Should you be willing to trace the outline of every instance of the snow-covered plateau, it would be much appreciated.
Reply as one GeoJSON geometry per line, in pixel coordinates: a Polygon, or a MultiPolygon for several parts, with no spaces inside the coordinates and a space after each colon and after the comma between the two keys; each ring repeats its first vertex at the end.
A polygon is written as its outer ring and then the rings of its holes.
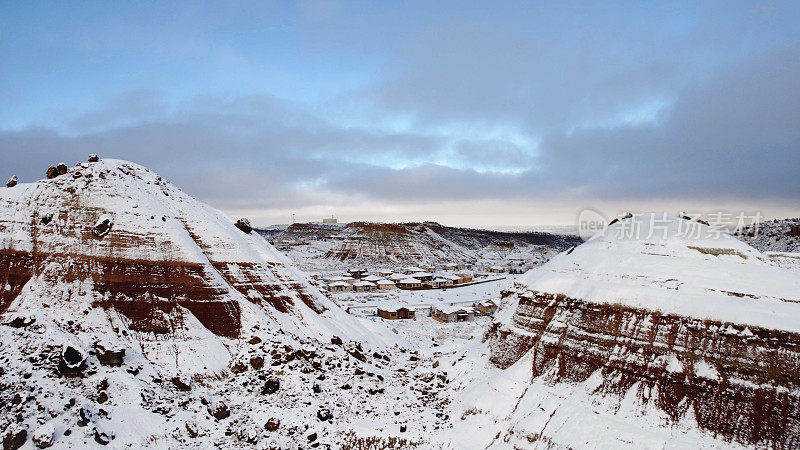
{"type": "MultiPolygon", "coordinates": [[[[76,165],[52,178],[0,189],[0,435],[5,449],[110,447],[119,448],[666,448],[797,447],[800,443],[800,287],[797,265],[782,263],[727,235],[707,240],[673,236],[686,220],[670,216],[663,221],[670,238],[624,239],[617,232],[633,217],[616,223],[595,239],[565,251],[523,275],[506,274],[491,282],[446,289],[322,295],[305,273],[248,226],[196,200],[146,168],[124,161],[106,159],[76,165]],[[480,316],[468,322],[443,323],[422,312],[435,305],[465,304],[491,299],[500,304],[493,317],[480,316]],[[371,313],[381,304],[400,302],[421,309],[413,320],[384,320],[371,313]]],[[[436,262],[464,255],[480,260],[483,254],[456,240],[450,229],[415,224],[398,235],[424,234],[431,238],[395,262],[419,250],[436,262]]],[[[397,240],[375,252],[349,246],[360,237],[386,233],[358,224],[345,233],[336,226],[330,245],[365,262],[388,248],[404,250],[397,240]]],[[[529,244],[543,261],[557,254],[560,237],[550,245],[529,244]]],[[[321,255],[320,269],[342,259],[321,255]]]]}

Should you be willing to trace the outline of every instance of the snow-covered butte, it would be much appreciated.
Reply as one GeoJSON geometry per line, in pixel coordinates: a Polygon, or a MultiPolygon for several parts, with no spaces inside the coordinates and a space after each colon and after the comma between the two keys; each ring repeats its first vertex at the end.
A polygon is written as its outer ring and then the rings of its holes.
{"type": "Polygon", "coordinates": [[[795,271],[777,266],[765,255],[747,244],[724,233],[717,233],[701,223],[658,213],[641,214],[613,224],[600,235],[568,252],[561,253],[539,268],[530,271],[519,280],[529,290],[554,294],[587,301],[639,308],[701,319],[709,319],[800,332],[800,280],[795,271]],[[638,229],[638,239],[628,237],[634,223],[638,229]]]}
{"type": "Polygon", "coordinates": [[[592,443],[617,447],[660,448],[675,446],[724,447],[733,443],[793,449],[800,443],[800,286],[796,271],[774,265],[763,253],[723,233],[715,233],[702,223],[667,215],[650,213],[619,220],[598,236],[522,276],[487,335],[494,370],[489,372],[492,384],[511,386],[502,407],[484,401],[486,377],[478,377],[466,390],[465,412],[471,412],[465,426],[497,421],[501,430],[497,438],[483,442],[483,446],[527,445],[545,447],[574,447],[592,443]],[[580,431],[593,416],[603,421],[588,432],[580,431]]]}
{"type": "Polygon", "coordinates": [[[61,176],[0,190],[0,259],[5,275],[0,291],[0,313],[63,318],[74,312],[86,328],[108,323],[164,350],[154,352],[186,372],[214,371],[227,365],[228,354],[223,340],[245,337],[253,327],[272,329],[300,337],[313,338],[328,342],[332,336],[379,344],[362,326],[316,290],[294,266],[257,233],[245,233],[234,226],[234,219],[186,194],[147,168],[126,161],[105,159],[98,162],[77,164],[61,176]],[[173,345],[160,345],[166,336],[173,345]]]}

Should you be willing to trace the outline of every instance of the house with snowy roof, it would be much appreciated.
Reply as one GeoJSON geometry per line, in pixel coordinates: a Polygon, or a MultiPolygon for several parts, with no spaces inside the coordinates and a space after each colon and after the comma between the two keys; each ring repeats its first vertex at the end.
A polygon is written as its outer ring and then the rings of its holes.
{"type": "Polygon", "coordinates": [[[473,275],[469,273],[458,273],[454,275],[459,276],[459,280],[455,283],[457,284],[461,284],[468,283],[473,281],[473,275]]]}
{"type": "Polygon", "coordinates": [[[377,313],[379,317],[390,320],[405,319],[414,319],[416,311],[400,304],[391,302],[392,303],[383,304],[377,308],[377,313]]]}
{"type": "Polygon", "coordinates": [[[433,308],[432,316],[436,321],[449,323],[452,322],[461,322],[472,321],[475,316],[475,310],[471,307],[466,307],[458,305],[443,305],[433,308]]]}
{"type": "Polygon", "coordinates": [[[478,303],[475,308],[478,315],[484,315],[486,316],[494,314],[497,308],[497,303],[493,300],[487,300],[478,303]]]}
{"type": "Polygon", "coordinates": [[[329,292],[349,292],[353,290],[353,285],[344,281],[335,281],[327,284],[329,292]]]}
{"type": "Polygon", "coordinates": [[[453,284],[453,280],[446,278],[442,277],[438,277],[428,282],[428,286],[429,285],[434,288],[441,288],[454,285],[453,284]]]}
{"type": "Polygon", "coordinates": [[[421,271],[422,272],[418,272],[411,274],[411,278],[415,278],[423,282],[431,281],[434,277],[433,273],[421,271]]]}
{"type": "Polygon", "coordinates": [[[385,279],[377,280],[376,284],[379,290],[388,290],[395,289],[396,285],[393,281],[385,279]]]}
{"type": "Polygon", "coordinates": [[[398,283],[403,280],[407,278],[409,278],[409,276],[401,273],[395,273],[391,275],[387,278],[389,279],[397,284],[398,283]]]}
{"type": "Polygon", "coordinates": [[[377,286],[373,282],[362,280],[355,283],[353,287],[356,292],[372,292],[377,290],[377,286]]]}
{"type": "Polygon", "coordinates": [[[401,289],[414,289],[419,288],[422,286],[422,282],[419,280],[415,278],[408,278],[401,280],[398,285],[401,289]]]}

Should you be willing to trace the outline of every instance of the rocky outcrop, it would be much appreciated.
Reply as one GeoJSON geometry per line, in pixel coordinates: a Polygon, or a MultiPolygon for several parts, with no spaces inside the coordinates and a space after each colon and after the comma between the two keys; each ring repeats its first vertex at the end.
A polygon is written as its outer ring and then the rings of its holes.
{"type": "Polygon", "coordinates": [[[759,224],[755,224],[744,227],[735,234],[736,237],[751,245],[757,249],[764,252],[768,251],[779,252],[800,252],[800,218],[794,218],[792,219],[782,219],[767,221],[759,224]]]}
{"type": "Polygon", "coordinates": [[[16,186],[18,183],[18,177],[15,175],[14,175],[7,181],[6,186],[10,188],[16,186]]]}
{"type": "Polygon", "coordinates": [[[244,218],[240,218],[235,224],[235,226],[245,233],[251,233],[253,229],[248,219],[244,218]]]}
{"type": "Polygon", "coordinates": [[[597,393],[622,397],[632,388],[640,402],[654,404],[676,422],[688,415],[695,418],[699,427],[746,444],[759,444],[779,448],[795,448],[800,442],[800,334],[690,318],[610,305],[601,305],[550,294],[534,293],[520,299],[513,328],[505,332],[492,330],[492,362],[501,367],[508,367],[529,350],[534,354],[533,375],[550,377],[554,382],[582,382],[598,372],[603,378],[597,393]]]}

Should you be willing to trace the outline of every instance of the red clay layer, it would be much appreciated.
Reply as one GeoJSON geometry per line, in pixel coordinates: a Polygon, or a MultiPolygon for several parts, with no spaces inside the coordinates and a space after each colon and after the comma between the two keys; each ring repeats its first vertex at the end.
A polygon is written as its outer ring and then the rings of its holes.
{"type": "Polygon", "coordinates": [[[557,295],[535,293],[531,298],[521,298],[514,320],[515,326],[532,334],[517,333],[494,326],[487,334],[492,346],[491,362],[502,368],[508,367],[530,350],[534,352],[533,372],[535,377],[550,376],[557,382],[582,382],[599,369],[604,379],[598,393],[622,396],[638,381],[636,394],[643,403],[652,400],[676,422],[691,409],[700,428],[746,444],[760,444],[778,448],[797,448],[800,444],[800,397],[796,393],[800,387],[800,334],[752,327],[745,334],[743,326],[684,317],[619,306],[590,303],[557,295]],[[702,358],[720,373],[717,380],[702,378],[695,373],[694,366],[702,358]],[[685,369],[675,374],[666,370],[663,363],[653,364],[654,358],[676,355],[685,369]]]}

